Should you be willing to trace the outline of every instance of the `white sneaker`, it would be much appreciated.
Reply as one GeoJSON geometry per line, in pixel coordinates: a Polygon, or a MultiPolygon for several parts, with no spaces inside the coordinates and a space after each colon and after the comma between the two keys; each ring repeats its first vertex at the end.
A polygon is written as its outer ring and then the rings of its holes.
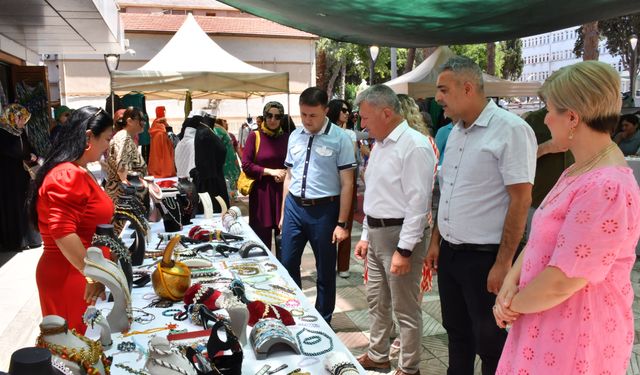
{"type": "Polygon", "coordinates": [[[350,272],[348,271],[340,271],[339,274],[340,277],[345,278],[349,278],[350,274],[350,272]]]}

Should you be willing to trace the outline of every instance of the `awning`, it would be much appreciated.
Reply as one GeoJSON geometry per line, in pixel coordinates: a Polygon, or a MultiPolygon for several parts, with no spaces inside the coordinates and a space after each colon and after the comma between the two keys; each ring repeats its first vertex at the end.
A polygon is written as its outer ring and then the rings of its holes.
{"type": "Polygon", "coordinates": [[[369,45],[377,45],[397,47],[421,47],[507,40],[541,33],[640,11],[640,1],[636,0],[458,0],[362,0],[337,1],[283,0],[219,0],[222,2],[246,12],[301,30],[337,40],[369,45]]]}

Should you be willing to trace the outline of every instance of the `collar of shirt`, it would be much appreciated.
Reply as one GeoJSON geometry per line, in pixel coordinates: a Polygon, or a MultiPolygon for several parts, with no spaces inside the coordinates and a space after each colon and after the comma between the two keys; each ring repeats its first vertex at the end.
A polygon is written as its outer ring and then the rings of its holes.
{"type": "Polygon", "coordinates": [[[383,146],[384,145],[388,144],[388,142],[392,142],[396,143],[400,137],[408,128],[408,124],[406,120],[403,120],[400,124],[396,126],[394,130],[381,142],[383,146]]]}
{"type": "Polygon", "coordinates": [[[328,134],[330,129],[330,125],[331,125],[329,120],[328,117],[325,116],[325,121],[323,127],[316,133],[310,133],[304,126],[303,124],[302,128],[302,132],[303,132],[310,135],[315,135],[328,134]]]}
{"type": "MultiPolygon", "coordinates": [[[[494,113],[498,108],[496,104],[492,100],[488,100],[488,102],[481,113],[478,117],[474,122],[468,129],[474,126],[480,126],[486,128],[489,124],[490,120],[494,113]]],[[[461,128],[459,129],[464,129],[464,125],[462,120],[460,120],[456,123],[456,127],[461,128]]]]}

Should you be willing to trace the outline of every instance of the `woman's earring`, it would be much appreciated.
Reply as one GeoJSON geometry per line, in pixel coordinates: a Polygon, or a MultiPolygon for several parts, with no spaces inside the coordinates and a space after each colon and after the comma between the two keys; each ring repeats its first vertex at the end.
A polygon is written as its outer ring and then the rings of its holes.
{"type": "Polygon", "coordinates": [[[568,138],[571,140],[575,137],[574,136],[575,127],[571,127],[570,130],[568,138]]]}
{"type": "Polygon", "coordinates": [[[87,151],[91,150],[92,145],[90,144],[92,143],[88,143],[85,149],[85,151],[87,151]]]}

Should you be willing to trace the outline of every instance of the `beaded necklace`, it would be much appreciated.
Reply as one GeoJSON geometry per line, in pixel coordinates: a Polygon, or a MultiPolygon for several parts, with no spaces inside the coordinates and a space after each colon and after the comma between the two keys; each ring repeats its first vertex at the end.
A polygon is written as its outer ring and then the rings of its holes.
{"type": "Polygon", "coordinates": [[[304,355],[313,357],[322,355],[331,352],[333,349],[333,342],[330,336],[325,333],[321,331],[315,331],[308,328],[304,328],[296,334],[296,338],[298,342],[299,347],[301,351],[304,355]],[[304,344],[309,346],[318,344],[322,341],[321,337],[325,337],[329,342],[329,346],[324,350],[316,352],[309,352],[305,351],[304,344]],[[313,334],[303,339],[301,339],[302,333],[306,331],[313,334]]]}
{"type": "Polygon", "coordinates": [[[131,257],[129,252],[126,247],[122,241],[119,237],[114,237],[107,235],[102,235],[94,234],[92,241],[92,246],[103,246],[108,247],[111,251],[116,253],[119,259],[124,259],[127,263],[131,263],[131,257]]]}
{"type": "Polygon", "coordinates": [[[90,375],[100,374],[99,370],[92,365],[101,360],[105,369],[106,375],[110,374],[109,368],[110,364],[109,360],[106,358],[102,350],[102,346],[98,341],[94,341],[82,335],[77,334],[75,329],[71,329],[71,334],[79,339],[86,344],[90,348],[86,349],[68,348],[64,346],[51,343],[45,341],[43,336],[48,335],[46,331],[41,333],[38,337],[35,346],[38,347],[47,349],[53,354],[63,359],[69,360],[78,364],[90,375]]]}
{"type": "Polygon", "coordinates": [[[160,206],[163,212],[168,215],[173,221],[182,226],[182,216],[180,208],[176,199],[172,197],[166,197],[161,200],[160,206]],[[171,211],[177,211],[178,219],[173,215],[171,211]]]}

